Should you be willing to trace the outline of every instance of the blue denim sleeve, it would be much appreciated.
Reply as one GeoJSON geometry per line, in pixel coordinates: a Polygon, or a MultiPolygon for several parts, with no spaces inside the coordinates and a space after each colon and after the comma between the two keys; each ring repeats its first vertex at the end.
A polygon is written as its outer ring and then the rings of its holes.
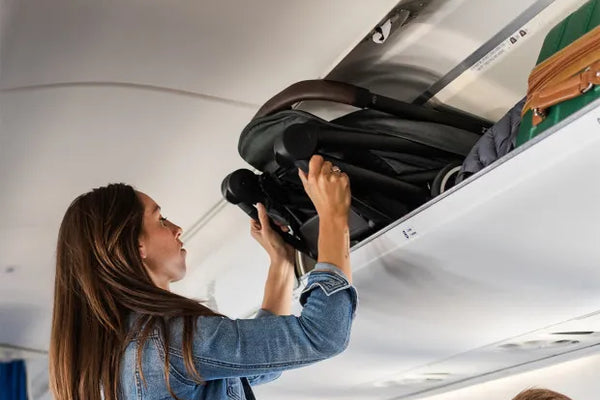
{"type": "MultiPolygon", "coordinates": [[[[258,318],[233,320],[225,317],[198,317],[192,349],[194,364],[205,381],[233,377],[254,377],[300,367],[335,356],[344,350],[348,345],[351,327],[357,305],[357,294],[355,289],[335,266],[318,263],[314,271],[309,274],[307,284],[300,297],[300,303],[303,307],[300,316],[270,316],[263,313],[258,318]]],[[[181,321],[173,321],[171,328],[171,342],[169,348],[170,355],[176,363],[182,365],[181,321]]]]}
{"type": "MultiPolygon", "coordinates": [[[[280,370],[279,372],[269,373],[260,375],[248,376],[247,378],[250,384],[250,385],[254,386],[270,382],[275,380],[281,376],[282,372],[280,370]]],[[[267,310],[260,308],[255,317],[255,318],[272,317],[276,317],[277,315],[267,310]]]]}

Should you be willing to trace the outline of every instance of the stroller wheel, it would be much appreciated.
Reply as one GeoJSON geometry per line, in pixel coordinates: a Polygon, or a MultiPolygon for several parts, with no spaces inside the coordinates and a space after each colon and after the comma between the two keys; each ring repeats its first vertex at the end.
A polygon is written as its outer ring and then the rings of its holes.
{"type": "Polygon", "coordinates": [[[261,200],[262,196],[259,185],[258,176],[248,169],[238,169],[227,176],[223,181],[221,185],[221,191],[224,198],[229,202],[233,204],[246,203],[253,204],[261,200]]]}
{"type": "Polygon", "coordinates": [[[456,179],[461,168],[463,164],[457,163],[451,163],[443,168],[436,176],[433,181],[431,187],[431,193],[432,197],[435,197],[446,191],[452,187],[456,184],[456,179]]]}

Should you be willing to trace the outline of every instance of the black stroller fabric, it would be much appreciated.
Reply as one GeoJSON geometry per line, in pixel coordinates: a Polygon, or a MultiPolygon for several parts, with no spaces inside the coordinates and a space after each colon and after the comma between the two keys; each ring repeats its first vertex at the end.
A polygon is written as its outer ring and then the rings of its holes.
{"type": "MultiPolygon", "coordinates": [[[[273,146],[277,137],[292,125],[303,124],[319,125],[338,130],[342,141],[344,135],[350,135],[354,133],[364,133],[378,135],[388,135],[415,144],[420,144],[427,148],[438,149],[448,153],[451,160],[462,160],[469,153],[473,146],[479,139],[480,135],[461,129],[436,123],[401,119],[383,112],[372,110],[360,110],[328,122],[307,112],[296,110],[285,110],[272,115],[255,119],[246,126],[240,137],[238,145],[238,151],[242,158],[255,168],[262,171],[275,161],[273,155],[273,146]]],[[[408,154],[403,154],[407,159],[406,166],[392,160],[404,157],[402,152],[389,152],[387,161],[398,168],[398,173],[413,171],[420,171],[427,166],[439,166],[439,160],[432,160],[424,157],[420,159],[412,157],[408,154]]],[[[385,151],[375,151],[385,160],[385,151]]]]}
{"type": "Polygon", "coordinates": [[[317,250],[318,216],[304,192],[295,167],[281,164],[274,153],[274,147],[284,132],[293,128],[300,132],[315,132],[320,139],[317,152],[349,175],[352,189],[352,208],[349,222],[350,228],[351,246],[418,207],[431,198],[432,184],[443,170],[451,166],[459,166],[481,135],[466,130],[437,123],[405,119],[380,111],[368,109],[357,111],[331,121],[326,121],[309,113],[297,110],[285,110],[252,120],[241,133],[238,150],[243,159],[262,173],[258,177],[258,185],[269,214],[277,223],[292,227],[291,235],[295,236],[295,247],[315,258],[317,250]],[[375,142],[385,139],[390,141],[391,147],[381,144],[371,147],[349,143],[359,135],[375,142]]]}

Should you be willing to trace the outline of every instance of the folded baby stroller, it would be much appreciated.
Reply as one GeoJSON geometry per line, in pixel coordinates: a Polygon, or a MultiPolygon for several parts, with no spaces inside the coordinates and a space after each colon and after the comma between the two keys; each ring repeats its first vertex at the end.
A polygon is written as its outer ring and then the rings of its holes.
{"type": "Polygon", "coordinates": [[[297,167],[307,171],[308,161],[313,154],[318,154],[338,167],[349,176],[352,194],[349,222],[351,247],[451,187],[464,159],[490,123],[449,109],[440,110],[403,102],[374,94],[366,89],[339,82],[323,80],[313,80],[296,83],[270,99],[258,112],[242,132],[238,144],[240,156],[259,172],[243,169],[233,172],[224,179],[221,190],[226,200],[237,205],[252,218],[257,219],[256,202],[264,203],[269,215],[277,224],[289,227],[289,232],[277,231],[297,250],[316,260],[319,218],[298,177],[297,167]],[[328,122],[308,112],[292,109],[296,103],[309,100],[324,100],[352,105],[361,109],[328,122]]]}

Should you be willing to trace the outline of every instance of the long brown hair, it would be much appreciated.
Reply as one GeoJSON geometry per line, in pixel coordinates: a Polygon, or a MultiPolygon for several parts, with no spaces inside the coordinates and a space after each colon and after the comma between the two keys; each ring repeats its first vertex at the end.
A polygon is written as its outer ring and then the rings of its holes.
{"type": "Polygon", "coordinates": [[[560,393],[556,392],[546,389],[536,388],[538,389],[528,389],[523,391],[513,398],[513,400],[571,400],[570,398],[560,393]]]}
{"type": "Polygon", "coordinates": [[[198,302],[161,289],[153,283],[142,262],[138,239],[141,233],[144,213],[143,205],[132,187],[124,184],[112,184],[91,191],[76,198],[67,210],[60,227],[57,246],[54,300],[49,362],[51,390],[57,400],[100,400],[102,391],[106,400],[117,400],[121,357],[125,348],[136,332],[140,332],[137,359],[138,366],[141,370],[141,350],[150,333],[155,329],[159,330],[164,340],[165,366],[165,380],[171,396],[177,398],[170,387],[168,370],[169,320],[175,317],[183,317],[183,351],[186,369],[200,383],[201,378],[192,361],[192,341],[196,315],[218,315],[198,302]],[[128,315],[133,312],[140,316],[132,329],[128,329],[128,315]]]}

